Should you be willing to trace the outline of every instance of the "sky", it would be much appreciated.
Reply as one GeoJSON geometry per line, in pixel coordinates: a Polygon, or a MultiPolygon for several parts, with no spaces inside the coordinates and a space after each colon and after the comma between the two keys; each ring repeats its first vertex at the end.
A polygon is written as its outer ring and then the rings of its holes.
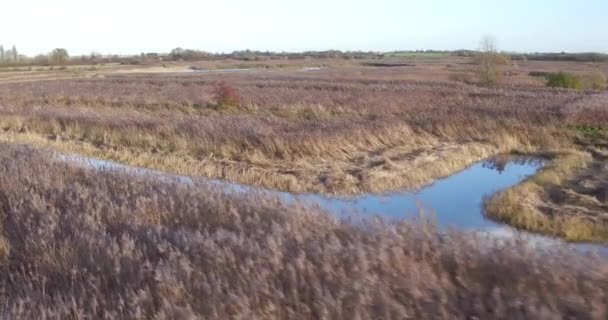
{"type": "Polygon", "coordinates": [[[270,51],[347,50],[384,51],[430,49],[442,50],[463,49],[478,49],[481,37],[492,34],[501,50],[525,52],[608,52],[608,0],[418,0],[234,0],[228,1],[162,0],[14,0],[3,3],[0,9],[0,42],[5,48],[16,45],[20,52],[29,55],[48,52],[57,47],[66,48],[72,55],[96,52],[107,54],[137,54],[143,52],[167,52],[176,47],[190,48],[213,52],[228,52],[245,49],[270,51]]]}

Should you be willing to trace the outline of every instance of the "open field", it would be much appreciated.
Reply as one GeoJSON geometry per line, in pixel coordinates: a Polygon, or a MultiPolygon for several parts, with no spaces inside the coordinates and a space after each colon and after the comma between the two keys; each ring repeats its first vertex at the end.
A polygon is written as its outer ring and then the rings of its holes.
{"type": "MultiPolygon", "coordinates": [[[[370,76],[387,80],[438,81],[452,81],[459,76],[466,75],[473,77],[477,67],[470,58],[450,56],[433,55],[429,58],[424,55],[419,55],[415,57],[401,58],[397,57],[378,59],[333,59],[329,58],[287,59],[249,61],[228,59],[205,61],[184,61],[146,62],[134,65],[111,63],[59,66],[42,66],[0,67],[0,83],[13,82],[28,82],[38,79],[44,79],[98,77],[119,73],[133,74],[162,73],[181,72],[190,68],[196,68],[206,70],[237,69],[300,71],[305,68],[330,68],[336,70],[342,75],[346,68],[356,72],[353,76],[370,76]],[[369,68],[373,64],[387,65],[405,65],[399,68],[369,68]]],[[[578,74],[586,74],[596,71],[608,73],[608,63],[592,62],[548,61],[519,61],[512,61],[512,65],[505,69],[505,76],[501,79],[503,85],[535,86],[542,87],[544,82],[537,77],[530,76],[530,72],[554,72],[563,71],[578,74]]]]}
{"type": "Polygon", "coordinates": [[[604,260],[559,249],[538,250],[518,241],[501,242],[456,232],[440,236],[431,225],[371,222],[353,224],[304,207],[288,206],[254,195],[230,195],[204,185],[187,185],[116,173],[92,171],[53,161],[49,154],[26,147],[0,144],[0,210],[2,233],[0,244],[0,313],[6,318],[68,318],[193,319],[197,318],[298,319],[427,319],[550,318],[605,319],[608,314],[608,266],[604,260]]]}

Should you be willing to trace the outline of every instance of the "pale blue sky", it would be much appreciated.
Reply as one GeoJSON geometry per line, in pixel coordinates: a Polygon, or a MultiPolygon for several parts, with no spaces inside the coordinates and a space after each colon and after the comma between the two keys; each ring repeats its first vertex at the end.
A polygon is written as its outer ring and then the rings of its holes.
{"type": "Polygon", "coordinates": [[[463,0],[457,1],[423,0],[308,0],[304,1],[270,0],[197,1],[193,0],[53,0],[16,0],[3,3],[0,9],[0,42],[6,47],[15,44],[25,54],[46,52],[56,47],[64,47],[74,54],[91,52],[114,53],[166,52],[177,46],[217,52],[227,52],[239,49],[291,51],[337,49],[342,50],[372,50],[377,51],[428,49],[475,49],[483,35],[490,34],[496,37],[501,50],[520,51],[608,51],[608,0],[463,0]]]}

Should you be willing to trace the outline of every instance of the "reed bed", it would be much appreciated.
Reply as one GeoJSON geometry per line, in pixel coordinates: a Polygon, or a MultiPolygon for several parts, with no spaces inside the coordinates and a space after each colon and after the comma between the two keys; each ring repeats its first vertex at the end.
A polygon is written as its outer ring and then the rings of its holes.
{"type": "Polygon", "coordinates": [[[203,185],[187,185],[117,172],[93,171],[54,161],[51,154],[22,146],[0,144],[0,215],[2,219],[2,239],[0,247],[0,313],[3,318],[76,319],[99,318],[134,319],[465,319],[553,319],[557,318],[604,319],[608,316],[608,265],[605,260],[557,248],[542,250],[534,249],[519,240],[495,241],[464,233],[439,234],[431,224],[393,223],[379,221],[355,222],[336,219],[317,210],[300,205],[284,205],[260,195],[226,194],[223,190],[203,185]]]}
{"type": "MultiPolygon", "coordinates": [[[[602,153],[608,148],[606,92],[553,89],[520,85],[486,88],[450,81],[417,81],[401,76],[405,69],[352,67],[307,72],[293,71],[256,71],[226,74],[110,74],[95,78],[0,84],[0,141],[28,144],[186,175],[208,177],[293,192],[313,192],[344,195],[419,187],[495,154],[512,152],[529,153],[575,154],[592,150],[602,153]],[[220,83],[233,97],[239,103],[222,104],[217,94],[220,83]]],[[[542,203],[549,199],[545,190],[567,188],[566,184],[556,184],[549,180],[523,193],[538,199],[532,207],[536,215],[548,223],[515,223],[518,211],[506,203],[519,204],[522,198],[518,196],[509,197],[500,207],[488,206],[490,215],[530,229],[564,236],[566,232],[540,226],[557,226],[551,210],[541,210],[542,203]]],[[[574,211],[565,203],[560,203],[559,216],[567,216],[574,211]]],[[[584,166],[579,166],[560,179],[572,180],[584,166]]],[[[603,216],[604,206],[594,203],[593,216],[603,216]]],[[[568,188],[577,189],[575,181],[569,181],[568,188]]],[[[601,193],[589,194],[602,202],[601,193]]],[[[603,225],[595,234],[605,234],[603,225]]]]}
{"type": "Polygon", "coordinates": [[[577,132],[565,129],[582,124],[593,125],[606,123],[606,111],[598,106],[602,93],[532,88],[483,88],[448,82],[422,82],[395,80],[381,73],[365,76],[350,72],[329,71],[325,73],[283,72],[260,72],[218,75],[208,74],[115,75],[104,78],[53,81],[0,85],[0,127],[8,134],[26,133],[48,139],[48,146],[57,141],[81,145],[86,144],[108,159],[124,161],[115,157],[116,150],[132,152],[127,162],[185,174],[201,175],[296,192],[308,191],[345,194],[415,187],[461,168],[490,154],[518,149],[525,150],[569,146],[577,132]],[[218,105],[214,92],[219,80],[226,81],[241,97],[239,106],[218,105]],[[428,169],[436,158],[424,150],[448,150],[438,168],[428,169]],[[164,156],[180,158],[179,164],[162,164],[164,156]],[[412,172],[410,176],[395,174],[399,172],[412,172]],[[184,169],[194,163],[196,168],[184,169]]]}

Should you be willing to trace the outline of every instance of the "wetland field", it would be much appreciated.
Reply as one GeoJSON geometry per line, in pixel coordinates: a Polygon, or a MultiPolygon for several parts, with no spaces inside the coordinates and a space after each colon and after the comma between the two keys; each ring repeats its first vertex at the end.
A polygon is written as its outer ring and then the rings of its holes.
{"type": "Polygon", "coordinates": [[[596,82],[598,74],[608,74],[608,63],[514,60],[499,66],[499,77],[493,85],[480,84],[478,66],[467,57],[441,55],[376,59],[302,59],[252,62],[231,60],[67,67],[62,69],[12,68],[0,73],[0,314],[9,318],[262,319],[476,319],[500,318],[565,319],[607,319],[608,307],[608,90],[596,82]],[[561,71],[581,78],[583,87],[574,89],[547,87],[547,77],[561,71]]]}

